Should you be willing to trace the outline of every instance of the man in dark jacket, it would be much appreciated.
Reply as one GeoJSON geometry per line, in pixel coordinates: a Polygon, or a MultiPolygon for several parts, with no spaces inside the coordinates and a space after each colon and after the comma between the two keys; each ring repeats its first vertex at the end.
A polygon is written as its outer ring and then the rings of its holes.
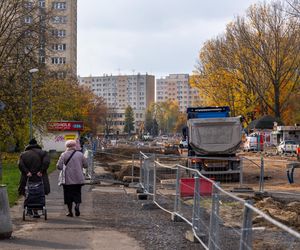
{"type": "Polygon", "coordinates": [[[42,176],[44,186],[44,190],[46,195],[50,193],[50,186],[49,179],[47,174],[47,170],[50,164],[50,158],[46,151],[43,151],[35,139],[31,139],[29,143],[25,148],[24,152],[21,153],[18,164],[21,172],[21,176],[18,190],[20,195],[25,195],[25,188],[28,176],[32,182],[39,181],[42,176]]]}

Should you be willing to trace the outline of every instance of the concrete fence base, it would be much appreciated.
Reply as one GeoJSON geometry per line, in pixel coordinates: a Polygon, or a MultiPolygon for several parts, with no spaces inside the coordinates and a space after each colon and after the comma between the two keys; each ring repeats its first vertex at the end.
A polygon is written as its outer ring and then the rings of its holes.
{"type": "Polygon", "coordinates": [[[0,239],[6,239],[10,237],[11,237],[12,231],[13,231],[12,226],[10,214],[8,197],[7,192],[6,186],[4,185],[0,185],[0,239]]]}

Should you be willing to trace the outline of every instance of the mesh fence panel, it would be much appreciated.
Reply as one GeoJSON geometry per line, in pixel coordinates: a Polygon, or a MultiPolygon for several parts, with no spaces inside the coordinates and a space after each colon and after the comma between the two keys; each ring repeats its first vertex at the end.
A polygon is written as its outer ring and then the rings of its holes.
{"type": "MultiPolygon", "coordinates": [[[[290,228],[298,230],[300,223],[299,211],[300,207],[300,202],[293,202],[286,204],[281,204],[275,199],[269,197],[259,200],[256,196],[246,195],[246,201],[226,191],[216,183],[207,179],[194,169],[177,164],[180,160],[170,162],[165,158],[161,160],[163,162],[154,161],[154,156],[141,160],[141,179],[145,188],[148,193],[153,193],[153,199],[162,208],[172,213],[174,212],[192,226],[194,233],[208,249],[300,249],[300,235],[290,228]],[[276,225],[277,221],[283,222],[283,224],[276,225]],[[274,218],[276,222],[269,222],[274,218]],[[267,203],[271,207],[266,207],[267,203]],[[286,222],[287,218],[290,222],[286,222]]],[[[277,168],[268,164],[270,163],[265,160],[262,164],[260,159],[253,160],[244,158],[243,162],[244,168],[243,185],[248,185],[257,190],[261,189],[263,184],[259,181],[262,174],[260,165],[263,164],[264,168],[264,177],[269,175],[284,174],[285,169],[282,169],[282,164],[277,168]]],[[[265,181],[269,178],[263,178],[265,181]]],[[[241,186],[241,182],[237,184],[241,186]]]]}
{"type": "Polygon", "coordinates": [[[160,164],[156,163],[155,167],[156,167],[156,202],[162,207],[170,212],[174,210],[174,204],[176,192],[176,168],[174,168],[174,165],[165,165],[164,167],[160,164]]]}

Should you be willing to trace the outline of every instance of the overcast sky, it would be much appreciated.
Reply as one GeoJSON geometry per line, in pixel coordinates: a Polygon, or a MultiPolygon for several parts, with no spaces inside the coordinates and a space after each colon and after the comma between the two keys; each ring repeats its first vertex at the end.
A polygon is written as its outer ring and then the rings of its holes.
{"type": "Polygon", "coordinates": [[[198,53],[205,41],[223,33],[226,25],[238,15],[244,15],[247,8],[252,4],[259,2],[255,0],[78,0],[78,75],[83,76],[100,76],[104,74],[127,74],[146,73],[155,75],[157,78],[172,73],[192,73],[197,60],[198,53]]]}

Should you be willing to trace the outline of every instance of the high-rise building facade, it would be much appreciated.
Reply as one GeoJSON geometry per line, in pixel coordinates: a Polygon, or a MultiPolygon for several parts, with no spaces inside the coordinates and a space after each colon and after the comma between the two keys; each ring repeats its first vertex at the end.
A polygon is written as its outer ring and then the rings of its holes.
{"type": "Polygon", "coordinates": [[[144,74],[146,75],[138,74],[137,75],[99,76],[79,77],[80,84],[87,86],[97,95],[103,97],[111,113],[113,126],[115,131],[123,132],[123,130],[125,123],[125,110],[129,105],[134,110],[135,130],[137,131],[145,120],[145,112],[149,105],[154,102],[155,96],[155,77],[152,75],[144,74]]]}
{"type": "Polygon", "coordinates": [[[198,105],[201,103],[201,98],[200,100],[198,89],[191,87],[189,81],[189,74],[169,74],[171,75],[156,80],[156,102],[164,102],[169,100],[177,102],[179,106],[180,112],[185,112],[187,108],[191,106],[198,105]]]}
{"type": "Polygon", "coordinates": [[[76,77],[77,73],[77,0],[39,0],[39,6],[42,13],[44,8],[46,13],[50,13],[51,19],[50,21],[51,29],[49,41],[47,43],[48,48],[43,48],[41,45],[40,56],[40,61],[45,63],[52,70],[58,73],[63,75],[67,73],[72,75],[76,77]]]}

